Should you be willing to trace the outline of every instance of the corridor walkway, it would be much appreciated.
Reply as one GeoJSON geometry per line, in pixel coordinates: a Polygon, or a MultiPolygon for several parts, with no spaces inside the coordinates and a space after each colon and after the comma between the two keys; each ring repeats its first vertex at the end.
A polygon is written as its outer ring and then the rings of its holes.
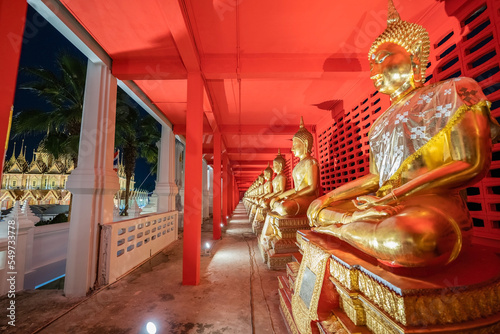
{"type": "MultiPolygon", "coordinates": [[[[243,206],[240,202],[221,240],[214,243],[211,256],[201,256],[201,283],[197,286],[182,286],[182,240],[177,241],[151,260],[117,282],[86,298],[71,300],[62,296],[62,291],[26,291],[17,296],[16,328],[4,327],[7,319],[4,315],[0,327],[0,332],[11,333],[91,333],[95,334],[112,333],[147,333],[146,324],[151,321],[157,326],[157,333],[183,333],[187,334],[204,333],[286,333],[286,328],[280,313],[277,276],[284,275],[284,271],[269,271],[263,262],[243,206]]],[[[211,232],[202,232],[203,245],[211,240],[211,232]]],[[[5,310],[7,299],[0,299],[1,309],[5,310]]]]}

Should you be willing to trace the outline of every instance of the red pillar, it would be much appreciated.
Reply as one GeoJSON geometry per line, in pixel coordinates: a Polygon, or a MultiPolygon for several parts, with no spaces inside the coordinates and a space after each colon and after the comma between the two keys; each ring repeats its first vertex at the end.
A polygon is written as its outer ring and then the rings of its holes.
{"type": "Polygon", "coordinates": [[[221,151],[221,133],[217,130],[214,134],[214,153],[213,176],[213,239],[217,240],[221,238],[221,228],[220,224],[222,220],[221,219],[221,151]]]}
{"type": "Polygon", "coordinates": [[[199,285],[200,275],[201,228],[202,214],[202,196],[203,192],[202,183],[202,174],[203,170],[202,165],[203,121],[203,81],[200,72],[188,72],[187,89],[186,137],[185,189],[184,225],[183,248],[183,285],[199,285]]]}
{"type": "Polygon", "coordinates": [[[226,153],[223,157],[223,196],[222,194],[223,200],[223,211],[222,209],[223,215],[223,221],[224,225],[227,225],[227,217],[229,216],[228,211],[229,211],[228,206],[228,197],[229,183],[228,162],[227,154],[226,153]]]}
{"type": "Polygon", "coordinates": [[[227,194],[228,200],[228,216],[231,216],[233,211],[232,191],[233,187],[233,185],[232,172],[229,168],[228,175],[228,180],[229,178],[228,186],[228,190],[227,194]]]}
{"type": "Polygon", "coordinates": [[[235,210],[238,203],[238,199],[237,196],[238,190],[235,176],[233,174],[233,190],[232,194],[233,198],[233,211],[235,210]]]}
{"type": "Polygon", "coordinates": [[[2,88],[0,91],[0,180],[2,175],[5,152],[7,144],[6,140],[8,135],[10,112],[13,104],[17,77],[20,56],[27,9],[27,1],[0,0],[0,77],[2,80],[2,88]]]}

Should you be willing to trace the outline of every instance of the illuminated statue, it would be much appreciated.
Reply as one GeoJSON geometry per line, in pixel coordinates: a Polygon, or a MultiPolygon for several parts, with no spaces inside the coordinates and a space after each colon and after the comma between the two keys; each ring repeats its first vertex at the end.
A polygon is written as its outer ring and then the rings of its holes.
{"type": "Polygon", "coordinates": [[[311,202],[319,196],[319,168],[317,160],[310,155],[313,144],[313,136],[303,125],[303,120],[301,116],[300,128],[294,136],[292,143],[292,151],[294,155],[300,159],[299,163],[294,167],[292,175],[295,187],[276,196],[270,201],[271,210],[281,216],[294,216],[305,215],[308,207],[311,202]]]}
{"type": "Polygon", "coordinates": [[[273,173],[273,169],[269,166],[269,162],[267,167],[263,172],[264,183],[263,184],[263,190],[262,194],[258,196],[256,200],[257,204],[258,206],[262,200],[268,195],[273,193],[273,184],[271,180],[273,173]]]}
{"type": "MultiPolygon", "coordinates": [[[[307,209],[311,202],[319,196],[319,168],[317,160],[310,155],[313,144],[313,135],[304,127],[302,118],[301,116],[300,127],[292,140],[292,152],[300,160],[294,168],[292,174],[294,182],[294,188],[273,196],[269,203],[269,207],[273,210],[267,214],[265,218],[265,222],[259,240],[259,249],[264,260],[270,269],[281,269],[285,268],[287,262],[291,261],[294,252],[298,252],[298,248],[296,244],[296,231],[309,229],[306,213],[307,209]]],[[[284,185],[284,175],[282,181],[284,185]]]]}
{"type": "Polygon", "coordinates": [[[281,152],[279,150],[277,155],[273,162],[273,170],[276,175],[272,181],[272,192],[268,194],[262,198],[259,204],[261,208],[266,209],[270,209],[270,203],[272,199],[281,194],[285,191],[286,183],[287,179],[285,175],[282,173],[286,163],[286,160],[281,156],[281,152]]]}
{"type": "Polygon", "coordinates": [[[479,181],[487,173],[491,160],[492,139],[498,134],[498,124],[489,114],[489,104],[477,83],[470,78],[457,78],[423,87],[429,52],[428,34],[423,27],[401,20],[391,1],[389,1],[388,27],[375,41],[369,52],[372,79],[377,89],[391,98],[391,107],[376,120],[369,133],[370,149],[370,174],[341,186],[313,202],[308,210],[308,218],[314,231],[335,236],[384,263],[394,266],[417,267],[449,263],[457,257],[463,245],[468,242],[471,234],[471,219],[461,190],[479,181]]]}
{"type": "Polygon", "coordinates": [[[268,163],[267,167],[259,177],[262,177],[262,183],[259,189],[259,194],[255,197],[253,201],[252,206],[249,217],[250,222],[253,222],[255,217],[257,216],[258,210],[260,208],[260,204],[264,197],[272,193],[273,187],[272,189],[272,184],[271,180],[273,172],[268,163]]]}
{"type": "MultiPolygon", "coordinates": [[[[268,212],[270,211],[270,203],[272,199],[281,194],[285,191],[286,183],[287,180],[285,175],[282,172],[285,165],[286,161],[281,155],[280,151],[278,151],[278,155],[276,157],[273,161],[273,171],[277,174],[272,181],[272,191],[261,198],[258,205],[253,222],[252,227],[255,233],[259,234],[268,212]]],[[[271,172],[272,175],[272,169],[271,172]]]]}
{"type": "MultiPolygon", "coordinates": [[[[258,176],[257,181],[257,185],[255,194],[253,196],[250,201],[251,201],[251,209],[249,214],[249,218],[250,222],[252,222],[255,216],[257,207],[260,199],[264,194],[265,196],[265,182],[266,180],[264,176],[264,172],[258,176]]],[[[269,180],[270,178],[272,176],[269,176],[269,180]]]]}

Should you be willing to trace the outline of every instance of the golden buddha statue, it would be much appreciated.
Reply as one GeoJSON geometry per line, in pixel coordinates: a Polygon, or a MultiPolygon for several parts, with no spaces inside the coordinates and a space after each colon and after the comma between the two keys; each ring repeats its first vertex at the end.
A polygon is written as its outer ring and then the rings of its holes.
{"type": "Polygon", "coordinates": [[[281,194],[285,191],[287,178],[283,173],[284,166],[286,165],[286,161],[281,154],[280,150],[278,150],[278,154],[273,161],[273,170],[276,175],[272,181],[272,192],[268,194],[262,198],[259,204],[261,208],[266,209],[270,209],[270,203],[272,199],[281,194]]]}
{"type": "Polygon", "coordinates": [[[286,161],[281,155],[280,150],[278,150],[278,154],[273,161],[273,169],[269,167],[271,177],[273,171],[277,174],[274,178],[271,183],[271,189],[272,191],[261,197],[255,215],[252,225],[252,228],[255,233],[259,235],[268,212],[271,210],[269,205],[272,199],[285,191],[286,183],[287,180],[285,175],[282,172],[285,165],[286,161]]]}
{"type": "Polygon", "coordinates": [[[265,197],[273,192],[273,185],[271,179],[273,174],[273,170],[268,163],[268,164],[267,168],[263,171],[264,184],[263,182],[263,192],[257,198],[257,204],[260,204],[261,200],[265,197]]]}
{"type": "Polygon", "coordinates": [[[391,1],[389,0],[388,26],[372,45],[369,54],[371,77],[377,89],[391,98],[391,107],[376,120],[369,131],[370,151],[370,171],[368,175],[341,186],[313,202],[308,209],[309,222],[315,232],[333,235],[390,266],[417,267],[446,264],[454,260],[463,246],[469,241],[472,230],[471,218],[461,190],[479,181],[488,171],[491,160],[492,139],[498,135],[498,123],[490,116],[489,103],[476,82],[468,78],[456,78],[423,87],[429,52],[429,39],[424,27],[401,20],[391,1]]]}
{"type": "MultiPolygon", "coordinates": [[[[250,222],[253,222],[259,202],[260,198],[266,194],[265,191],[265,184],[266,178],[265,180],[264,172],[263,172],[257,177],[258,187],[256,188],[256,192],[254,196],[252,197],[251,202],[251,207],[249,215],[249,218],[250,222]]],[[[269,176],[269,180],[270,178],[272,176],[269,176]]],[[[272,174],[272,169],[271,172],[272,174]]]]}
{"type": "MultiPolygon", "coordinates": [[[[259,240],[259,249],[264,260],[270,269],[281,269],[285,268],[287,262],[290,262],[294,253],[298,252],[298,248],[296,244],[296,230],[309,229],[306,213],[308,207],[314,199],[318,198],[319,192],[319,166],[317,160],[311,156],[311,151],[313,144],[313,135],[304,127],[302,116],[299,129],[292,139],[292,152],[300,160],[294,168],[292,174],[294,182],[294,188],[273,196],[270,200],[269,205],[272,211],[267,213],[259,240]]],[[[285,183],[283,174],[282,184],[286,184],[285,183]]]]}
{"type": "Polygon", "coordinates": [[[272,211],[282,216],[294,216],[305,215],[308,207],[311,202],[319,196],[319,166],[317,160],[310,155],[313,144],[313,135],[303,126],[303,119],[301,116],[300,124],[300,128],[294,136],[292,142],[292,151],[294,155],[300,159],[299,163],[294,167],[292,174],[295,187],[276,196],[271,200],[270,204],[272,211]]]}

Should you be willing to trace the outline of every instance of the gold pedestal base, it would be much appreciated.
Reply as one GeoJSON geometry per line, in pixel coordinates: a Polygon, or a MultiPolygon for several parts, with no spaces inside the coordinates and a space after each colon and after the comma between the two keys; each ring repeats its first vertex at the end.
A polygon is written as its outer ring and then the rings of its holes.
{"type": "Polygon", "coordinates": [[[294,289],[283,290],[291,293],[293,321],[301,334],[316,332],[315,325],[321,333],[374,333],[379,334],[398,333],[500,333],[500,258],[495,254],[485,249],[474,248],[463,250],[461,255],[452,263],[444,267],[421,270],[383,268],[376,260],[361,253],[333,237],[319,234],[309,231],[300,231],[298,235],[304,258],[294,282],[294,289]],[[326,303],[321,300],[332,300],[333,295],[337,296],[338,303],[326,303]],[[333,332],[327,328],[337,328],[333,332]]]}
{"type": "Polygon", "coordinates": [[[249,221],[252,222],[253,222],[257,209],[257,205],[255,204],[254,203],[251,207],[251,209],[249,215],[249,221]]]}
{"type": "Polygon", "coordinates": [[[258,236],[260,236],[262,230],[265,222],[266,217],[269,211],[270,210],[266,209],[260,207],[256,209],[256,213],[252,223],[252,231],[258,236]]]}
{"type": "Polygon", "coordinates": [[[296,242],[296,234],[299,229],[302,230],[310,228],[306,216],[288,217],[283,217],[273,213],[268,213],[266,219],[259,241],[259,248],[265,263],[267,263],[269,269],[277,270],[278,269],[285,269],[287,263],[292,261],[293,254],[299,252],[299,248],[296,242]]]}

